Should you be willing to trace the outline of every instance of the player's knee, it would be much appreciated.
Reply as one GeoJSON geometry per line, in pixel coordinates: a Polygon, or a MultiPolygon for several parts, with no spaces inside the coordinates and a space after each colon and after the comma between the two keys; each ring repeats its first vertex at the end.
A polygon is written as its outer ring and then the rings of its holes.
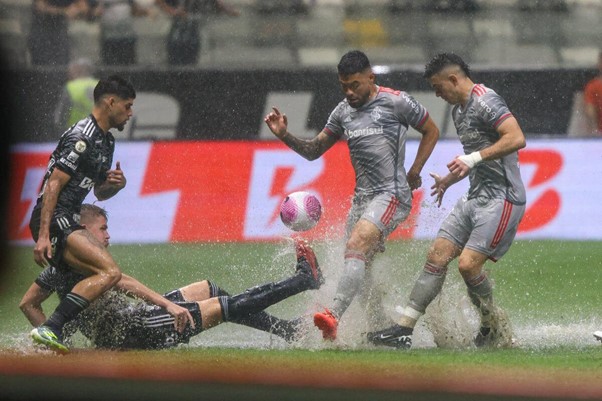
{"type": "Polygon", "coordinates": [[[378,243],[370,239],[370,237],[358,233],[351,236],[348,240],[346,244],[346,252],[354,252],[361,253],[367,255],[374,254],[377,248],[378,243]]]}
{"type": "Polygon", "coordinates": [[[449,263],[453,260],[454,256],[453,254],[450,254],[443,249],[442,249],[435,244],[433,244],[429,249],[427,256],[427,263],[428,263],[445,268],[447,267],[449,263]]]}
{"type": "Polygon", "coordinates": [[[458,261],[458,269],[460,273],[465,280],[469,279],[479,274],[481,270],[482,266],[474,263],[474,261],[468,258],[464,258],[460,257],[458,261]]]}
{"type": "Polygon", "coordinates": [[[122,277],[122,273],[119,267],[115,265],[108,268],[105,275],[109,284],[111,287],[118,283],[121,279],[122,277]]]}

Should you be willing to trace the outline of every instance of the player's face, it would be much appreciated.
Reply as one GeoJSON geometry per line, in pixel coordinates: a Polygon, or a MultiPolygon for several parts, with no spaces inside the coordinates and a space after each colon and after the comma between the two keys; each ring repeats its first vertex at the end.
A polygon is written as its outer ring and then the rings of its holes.
{"type": "Polygon", "coordinates": [[[122,99],[118,96],[114,96],[109,99],[110,111],[110,115],[109,115],[111,127],[116,128],[120,131],[124,130],[125,125],[129,119],[133,114],[133,105],[134,99],[122,99]]]}
{"type": "Polygon", "coordinates": [[[110,234],[109,236],[107,220],[101,215],[98,215],[93,217],[83,218],[81,223],[96,239],[102,243],[105,248],[109,246],[110,234]]]}
{"type": "Polygon", "coordinates": [[[441,98],[447,102],[451,104],[457,104],[461,103],[462,99],[459,93],[458,88],[457,81],[453,78],[454,76],[448,73],[444,69],[444,71],[433,75],[429,80],[430,83],[435,92],[436,96],[441,98]]]}
{"type": "Polygon", "coordinates": [[[375,77],[371,70],[367,69],[366,71],[349,75],[339,75],[339,80],[341,87],[350,106],[357,109],[367,103],[373,93],[374,89],[375,77]]]}

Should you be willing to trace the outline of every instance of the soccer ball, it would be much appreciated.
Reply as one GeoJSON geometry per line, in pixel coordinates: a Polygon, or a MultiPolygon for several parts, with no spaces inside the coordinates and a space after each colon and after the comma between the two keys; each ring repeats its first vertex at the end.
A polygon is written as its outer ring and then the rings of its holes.
{"type": "Polygon", "coordinates": [[[289,194],[283,201],[280,208],[280,216],[283,223],[290,229],[296,231],[305,231],[314,227],[318,222],[321,216],[322,210],[320,202],[316,196],[308,192],[303,191],[300,191],[289,194]]]}

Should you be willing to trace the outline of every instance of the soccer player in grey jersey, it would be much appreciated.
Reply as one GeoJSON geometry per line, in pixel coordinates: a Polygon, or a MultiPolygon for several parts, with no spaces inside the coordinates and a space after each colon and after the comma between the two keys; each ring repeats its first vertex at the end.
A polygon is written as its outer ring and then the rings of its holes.
{"type": "Polygon", "coordinates": [[[304,140],[296,137],[287,130],[287,118],[276,107],[264,120],[272,132],[289,147],[308,160],[313,160],[321,156],[341,138],[347,139],[352,164],[355,172],[356,184],[352,205],[348,215],[344,270],[336,291],[333,307],[314,314],[314,322],[321,331],[325,339],[334,340],[337,334],[338,322],[356,295],[365,283],[366,269],[388,235],[403,221],[408,217],[411,207],[412,191],[421,185],[420,173],[438,140],[439,130],[424,107],[405,92],[375,85],[375,77],[367,57],[363,52],[355,50],[344,54],[338,65],[338,77],[345,97],[332,112],[324,129],[311,140],[304,140]],[[422,136],[416,157],[407,174],[404,167],[407,132],[410,126],[420,132],[422,136]]]}
{"type": "Polygon", "coordinates": [[[502,336],[496,324],[503,311],[493,305],[492,284],[483,269],[485,262],[489,259],[495,262],[507,252],[515,236],[526,207],[525,189],[521,179],[518,161],[518,150],[526,146],[525,137],[517,121],[508,109],[504,100],[493,90],[471,80],[469,67],[460,57],[452,53],[443,53],[434,57],[426,66],[424,75],[435,91],[436,95],[454,106],[452,112],[453,120],[465,154],[457,157],[448,164],[449,173],[443,178],[436,174],[431,174],[435,181],[431,192],[440,206],[446,189],[468,176],[470,183],[469,190],[457,203],[443,223],[428,254],[426,263],[411,292],[409,302],[403,313],[398,325],[368,334],[368,340],[375,344],[392,346],[398,348],[410,348],[413,329],[417,321],[424,313],[426,308],[440,292],[447,272],[447,266],[453,259],[458,258],[458,268],[466,284],[470,299],[480,312],[481,322],[479,331],[475,338],[475,346],[505,346],[510,344],[511,338],[502,336]]]}
{"type": "Polygon", "coordinates": [[[36,263],[43,267],[51,264],[58,268],[65,264],[85,275],[84,279],[75,285],[70,293],[60,302],[55,311],[43,325],[31,331],[32,340],[64,353],[69,351],[61,342],[62,328],[95,299],[120,281],[121,272],[119,267],[100,243],[79,224],[79,213],[83,200],[92,189],[99,200],[104,200],[112,197],[125,187],[126,179],[118,161],[112,170],[114,139],[109,130],[113,128],[122,129],[133,113],[132,107],[136,94],[131,84],[117,75],[98,81],[94,91],[94,105],[90,115],[71,127],[63,134],[50,158],[37,203],[33,210],[30,223],[31,232],[35,241],[34,256],[36,263]]]}

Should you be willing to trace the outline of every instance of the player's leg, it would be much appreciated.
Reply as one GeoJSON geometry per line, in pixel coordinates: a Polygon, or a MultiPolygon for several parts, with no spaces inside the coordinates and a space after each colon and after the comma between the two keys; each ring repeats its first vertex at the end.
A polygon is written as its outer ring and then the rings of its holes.
{"type": "MultiPolygon", "coordinates": [[[[282,337],[287,341],[293,341],[298,338],[301,321],[300,319],[288,320],[279,318],[270,314],[264,310],[259,312],[238,317],[230,320],[230,322],[243,325],[272,334],[282,337]]],[[[229,296],[231,295],[212,282],[209,282],[210,292],[210,297],[229,296]]]]}
{"type": "Polygon", "coordinates": [[[366,316],[366,325],[372,330],[379,328],[385,327],[389,321],[389,319],[385,312],[383,305],[383,300],[386,294],[386,290],[384,286],[380,285],[379,279],[375,276],[375,272],[371,262],[366,268],[366,273],[362,290],[358,295],[358,301],[363,308],[366,316]]]}
{"type": "Polygon", "coordinates": [[[56,235],[56,248],[52,262],[58,264],[66,264],[86,276],[83,280],[77,283],[66,297],[62,299],[54,311],[43,325],[32,330],[31,335],[34,341],[62,353],[69,351],[62,343],[62,330],[65,324],[77,316],[82,310],[86,309],[93,300],[117,283],[121,277],[121,271],[102,243],[89,232],[73,221],[62,220],[63,227],[68,227],[60,230],[54,229],[55,223],[51,224],[51,236],[56,235]]]}
{"type": "Polygon", "coordinates": [[[355,199],[348,218],[348,227],[353,223],[346,245],[343,272],[338,284],[334,299],[333,308],[314,314],[314,323],[322,332],[323,338],[329,340],[335,340],[337,335],[338,322],[362,287],[365,283],[366,269],[381,246],[383,240],[396,228],[398,224],[406,219],[410,211],[410,205],[401,205],[397,198],[386,194],[376,196],[366,204],[355,199]],[[353,224],[359,213],[362,217],[353,224]]]}
{"type": "Polygon", "coordinates": [[[438,237],[430,247],[426,262],[411,291],[408,304],[405,308],[397,324],[382,330],[368,333],[368,341],[376,345],[383,345],[406,349],[411,347],[413,330],[419,318],[424,314],[426,309],[440,292],[445,280],[449,262],[460,254],[461,248],[447,239],[438,237]]]}
{"type": "Polygon", "coordinates": [[[519,224],[526,209],[525,205],[514,205],[504,199],[492,199],[483,205],[475,201],[471,206],[475,219],[474,228],[458,261],[458,267],[467,287],[469,297],[481,314],[481,326],[475,340],[475,345],[480,346],[494,345],[499,346],[506,346],[511,344],[512,338],[510,323],[506,316],[504,311],[494,304],[492,283],[482,268],[487,260],[497,261],[508,251],[515,237],[519,224]]]}
{"type": "MultiPolygon", "coordinates": [[[[232,323],[240,324],[277,335],[289,341],[294,340],[298,331],[299,326],[299,322],[295,320],[290,321],[276,317],[264,311],[241,317],[235,320],[231,320],[232,323]]],[[[227,296],[231,295],[212,281],[204,280],[186,286],[172,292],[165,294],[166,298],[175,301],[202,301],[221,296],[227,296]]]]}
{"type": "Polygon", "coordinates": [[[322,331],[323,338],[327,340],[332,340],[336,339],[338,326],[338,322],[349,306],[364,284],[366,272],[366,266],[369,262],[368,255],[371,249],[378,243],[381,233],[374,224],[366,220],[360,220],[355,225],[347,242],[345,251],[343,271],[338,283],[332,308],[326,308],[324,311],[314,314],[314,323],[317,328],[322,331]]]}
{"type": "Polygon", "coordinates": [[[296,242],[296,251],[297,255],[296,274],[291,277],[277,282],[265,284],[251,288],[240,294],[233,296],[222,296],[218,297],[219,301],[222,306],[223,321],[234,321],[259,312],[270,306],[299,293],[311,289],[318,289],[321,285],[323,281],[322,275],[317,260],[313,251],[305,242],[296,242]]]}
{"type": "Polygon", "coordinates": [[[182,300],[187,301],[194,301],[199,302],[216,296],[218,296],[214,294],[220,289],[207,279],[184,286],[177,290],[181,295],[182,300]]]}

